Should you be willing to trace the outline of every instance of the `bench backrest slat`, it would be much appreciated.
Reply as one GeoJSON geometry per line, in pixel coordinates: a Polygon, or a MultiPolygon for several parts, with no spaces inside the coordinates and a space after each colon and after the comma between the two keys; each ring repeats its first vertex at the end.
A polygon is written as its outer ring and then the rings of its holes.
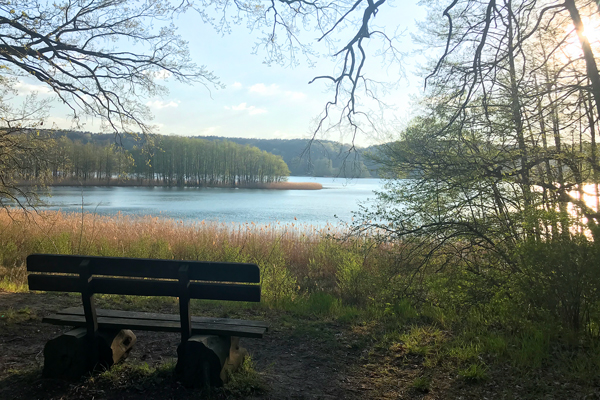
{"type": "MultiPolygon", "coordinates": [[[[94,277],[91,283],[91,289],[93,293],[146,296],[162,296],[179,297],[179,282],[159,280],[94,277]]],[[[261,289],[259,285],[222,284],[216,283],[191,282],[189,286],[190,298],[199,299],[260,302],[260,295],[261,289]]],[[[81,292],[82,286],[80,278],[76,276],[29,274],[28,281],[30,290],[72,292],[81,292]]]]}
{"type": "Polygon", "coordinates": [[[27,257],[27,270],[31,272],[54,273],[66,273],[79,274],[81,262],[89,259],[89,267],[92,275],[135,277],[162,279],[179,279],[179,268],[184,264],[189,266],[189,280],[227,282],[260,283],[260,271],[256,264],[242,263],[208,262],[143,259],[107,257],[37,254],[33,254],[27,257]]]}

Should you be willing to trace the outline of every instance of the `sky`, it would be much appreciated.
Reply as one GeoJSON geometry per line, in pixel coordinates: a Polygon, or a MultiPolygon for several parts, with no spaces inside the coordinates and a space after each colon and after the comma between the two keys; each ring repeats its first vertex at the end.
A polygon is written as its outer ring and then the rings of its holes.
{"type": "MultiPolygon", "coordinates": [[[[225,89],[207,88],[199,84],[193,86],[181,84],[171,79],[163,80],[170,93],[160,98],[149,98],[144,100],[154,114],[153,124],[157,126],[158,133],[188,136],[214,136],[280,139],[305,138],[312,134],[315,120],[323,110],[327,101],[332,99],[332,93],[323,82],[307,84],[314,76],[332,74],[334,65],[329,57],[320,57],[312,68],[300,57],[301,65],[293,67],[276,65],[270,66],[264,64],[264,53],[252,54],[258,34],[250,31],[244,26],[236,26],[230,34],[222,35],[209,26],[202,24],[198,15],[193,10],[175,20],[180,34],[188,41],[192,59],[199,65],[204,65],[217,76],[224,85],[225,89]]],[[[378,135],[369,131],[357,137],[356,144],[365,146],[387,140],[397,126],[411,117],[410,97],[422,91],[422,81],[412,74],[418,58],[408,55],[404,61],[405,77],[401,79],[397,88],[383,96],[390,108],[386,113],[386,121],[378,135]]],[[[375,24],[385,29],[386,33],[391,34],[399,27],[405,30],[400,50],[409,53],[413,48],[409,35],[416,32],[415,21],[425,19],[425,10],[413,1],[388,1],[375,18],[375,24]]],[[[371,74],[379,80],[394,82],[400,78],[398,66],[382,64],[376,59],[368,59],[371,74]]],[[[50,114],[50,121],[60,128],[71,128],[66,109],[55,101],[50,114]]],[[[17,88],[22,95],[37,90],[41,96],[52,96],[50,92],[35,82],[22,79],[17,88]]],[[[347,132],[329,132],[321,138],[348,142],[352,138],[347,132]]],[[[99,127],[98,121],[84,120],[83,130],[97,131],[99,127]]],[[[314,41],[317,34],[307,30],[303,35],[304,40],[314,41]]]]}

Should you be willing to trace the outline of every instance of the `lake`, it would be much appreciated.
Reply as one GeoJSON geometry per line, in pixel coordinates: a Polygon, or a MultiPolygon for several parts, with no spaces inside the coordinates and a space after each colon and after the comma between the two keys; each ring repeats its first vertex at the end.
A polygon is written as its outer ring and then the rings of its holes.
{"type": "Polygon", "coordinates": [[[83,199],[83,208],[85,212],[101,215],[114,215],[118,213],[125,215],[144,216],[149,215],[182,220],[186,222],[213,221],[238,224],[249,222],[260,224],[278,223],[285,224],[292,223],[322,226],[328,223],[334,224],[351,221],[353,211],[357,211],[359,202],[365,204],[375,198],[374,190],[381,190],[381,181],[377,179],[360,179],[348,180],[340,178],[289,177],[289,182],[317,182],[323,185],[323,190],[278,190],[219,188],[113,187],[56,187],[50,188],[51,197],[42,197],[48,205],[40,209],[59,210],[66,212],[81,212],[83,199]]]}

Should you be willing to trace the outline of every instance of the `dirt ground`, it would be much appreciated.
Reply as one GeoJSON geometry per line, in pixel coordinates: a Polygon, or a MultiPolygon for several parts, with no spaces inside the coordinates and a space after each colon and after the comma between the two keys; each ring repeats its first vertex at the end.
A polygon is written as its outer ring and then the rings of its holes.
{"type": "MultiPolygon", "coordinates": [[[[63,308],[80,304],[80,300],[75,296],[45,294],[0,292],[0,312],[5,313],[0,320],[0,399],[31,399],[35,398],[56,399],[110,399],[133,398],[159,399],[203,397],[204,393],[183,388],[172,379],[144,379],[145,382],[119,382],[108,386],[91,382],[89,377],[76,382],[42,379],[43,347],[46,341],[64,332],[67,328],[41,323],[42,317],[63,308]]],[[[349,369],[353,368],[361,355],[357,348],[332,344],[331,338],[342,337],[341,327],[331,323],[321,324],[305,336],[299,335],[295,325],[278,326],[277,321],[272,321],[270,332],[262,339],[243,338],[242,343],[248,350],[264,389],[244,393],[241,397],[267,399],[313,399],[364,398],[362,391],[346,379],[349,369]]],[[[136,332],[137,342],[130,356],[124,363],[132,365],[145,365],[155,367],[176,360],[176,349],[179,342],[179,334],[155,332],[136,332]]],[[[239,393],[214,392],[208,397],[240,397],[239,393]]]]}
{"type": "MultiPolygon", "coordinates": [[[[549,372],[534,374],[526,380],[498,364],[490,373],[492,380],[475,385],[464,382],[442,366],[433,371],[424,368],[422,357],[403,353],[400,348],[394,351],[377,347],[378,336],[365,327],[308,317],[300,318],[276,311],[237,310],[206,310],[211,315],[248,318],[259,317],[270,322],[271,329],[263,339],[243,339],[242,344],[250,352],[256,373],[250,381],[227,386],[209,393],[186,389],[173,379],[171,372],[179,339],[178,334],[147,332],[135,332],[138,340],[129,358],[109,377],[99,373],[73,381],[43,379],[40,374],[43,363],[43,347],[46,341],[60,334],[65,328],[42,323],[42,317],[62,308],[81,304],[79,297],[59,294],[9,293],[0,291],[0,399],[186,399],[211,398],[286,399],[600,399],[600,388],[569,382],[549,372]],[[420,391],[414,386],[415,379],[428,373],[432,380],[428,390],[420,391]]],[[[174,306],[166,304],[160,311],[176,312],[174,306]]]]}

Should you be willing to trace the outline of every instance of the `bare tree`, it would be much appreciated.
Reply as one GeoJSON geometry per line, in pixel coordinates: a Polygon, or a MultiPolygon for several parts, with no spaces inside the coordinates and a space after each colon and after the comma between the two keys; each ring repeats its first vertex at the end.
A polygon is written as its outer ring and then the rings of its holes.
{"type": "MultiPolygon", "coordinates": [[[[162,78],[170,77],[181,82],[220,86],[217,78],[204,67],[198,66],[191,61],[186,42],[178,35],[172,21],[177,14],[186,10],[184,5],[172,5],[168,0],[62,0],[55,2],[40,0],[23,0],[16,2],[0,0],[0,85],[3,92],[0,101],[0,200],[8,198],[14,201],[29,201],[33,192],[18,186],[14,178],[14,171],[22,167],[23,160],[38,160],[36,179],[43,176],[42,169],[52,143],[42,130],[48,104],[29,98],[20,108],[14,105],[15,85],[19,79],[32,78],[38,81],[70,108],[73,120],[77,124],[83,114],[99,119],[104,127],[118,134],[140,132],[144,134],[151,132],[151,114],[143,101],[146,97],[163,94],[167,91],[160,83],[162,78]]],[[[7,206],[3,201],[0,207],[7,206]]]]}
{"type": "Polygon", "coordinates": [[[353,144],[356,136],[377,129],[377,121],[372,118],[372,111],[366,103],[375,104],[380,107],[384,107],[379,91],[387,89],[387,84],[377,80],[372,70],[367,69],[368,64],[373,64],[371,59],[379,57],[384,64],[392,65],[397,73],[397,78],[390,81],[400,81],[402,54],[398,47],[398,36],[394,29],[383,30],[374,23],[379,12],[389,13],[396,12],[386,0],[344,0],[330,1],[308,0],[252,0],[243,2],[224,0],[205,0],[192,4],[206,22],[212,23],[219,32],[229,32],[233,23],[244,23],[259,35],[254,51],[264,54],[266,64],[296,65],[303,56],[311,64],[319,54],[314,45],[325,44],[326,55],[336,61],[335,71],[314,77],[309,83],[324,81],[331,85],[332,98],[325,104],[323,112],[317,119],[313,132],[313,140],[318,134],[334,129],[341,130],[351,135],[353,144]]]}
{"type": "Polygon", "coordinates": [[[172,19],[183,7],[174,7],[166,0],[146,0],[135,2],[124,0],[65,0],[53,3],[39,0],[24,0],[16,3],[7,1],[0,2],[0,61],[4,75],[31,76],[49,87],[71,110],[76,120],[83,112],[99,118],[116,132],[150,131],[147,123],[150,113],[139,99],[145,96],[164,93],[164,89],[156,79],[168,75],[179,81],[191,83],[218,84],[216,76],[191,62],[186,42],[177,35],[172,19]]]}

